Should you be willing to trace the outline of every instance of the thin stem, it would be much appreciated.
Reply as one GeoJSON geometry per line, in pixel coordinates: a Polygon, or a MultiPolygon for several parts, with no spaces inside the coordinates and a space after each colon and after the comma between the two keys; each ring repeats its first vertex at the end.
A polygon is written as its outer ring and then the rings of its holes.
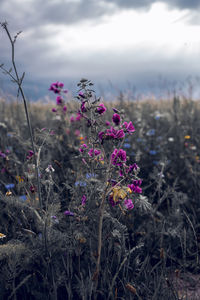
{"type": "Polygon", "coordinates": [[[16,79],[9,73],[11,72],[5,72],[10,75],[13,80],[17,83],[19,91],[20,91],[24,104],[25,111],[28,127],[31,140],[31,144],[34,155],[33,154],[34,159],[35,169],[37,182],[38,196],[39,198],[40,208],[42,208],[42,204],[41,189],[39,175],[39,170],[37,161],[36,157],[36,153],[35,149],[33,136],[32,132],[32,128],[28,111],[27,104],[27,103],[22,86],[22,82],[24,75],[24,73],[21,79],[19,77],[15,62],[15,51],[14,46],[15,40],[12,40],[12,39],[7,27],[7,23],[6,22],[0,25],[2,25],[2,26],[5,30],[7,34],[11,44],[12,50],[12,63],[16,77],[16,79]]]}

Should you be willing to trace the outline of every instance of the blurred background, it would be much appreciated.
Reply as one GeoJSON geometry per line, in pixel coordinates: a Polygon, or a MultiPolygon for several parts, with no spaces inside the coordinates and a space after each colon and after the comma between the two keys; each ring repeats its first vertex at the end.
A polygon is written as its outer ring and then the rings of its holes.
{"type": "MultiPolygon", "coordinates": [[[[17,32],[22,31],[16,42],[16,62],[20,72],[26,71],[24,82],[26,95],[30,100],[45,99],[51,96],[48,89],[52,81],[62,81],[73,96],[77,89],[76,85],[82,77],[92,80],[95,84],[95,89],[99,95],[103,96],[105,100],[124,92],[128,93],[131,98],[140,99],[145,97],[168,98],[175,92],[184,94],[188,97],[199,98],[200,52],[200,2],[196,0],[165,0],[161,1],[151,0],[53,0],[46,1],[41,0],[1,0],[0,15],[0,22],[7,21],[13,38],[17,32]]],[[[0,61],[9,69],[11,65],[11,49],[8,38],[2,27],[0,31],[0,61]]],[[[0,92],[3,93],[16,95],[16,88],[7,76],[0,74],[0,92]]]]}

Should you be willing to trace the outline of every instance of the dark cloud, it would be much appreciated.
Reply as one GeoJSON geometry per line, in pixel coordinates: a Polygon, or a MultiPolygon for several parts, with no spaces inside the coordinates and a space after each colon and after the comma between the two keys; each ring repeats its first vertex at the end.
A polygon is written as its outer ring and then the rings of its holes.
{"type": "Polygon", "coordinates": [[[200,7],[200,1],[198,0],[155,0],[104,0],[108,3],[113,3],[119,7],[122,8],[144,9],[144,8],[148,9],[153,4],[157,2],[161,2],[171,7],[175,7],[181,9],[195,9],[200,7]]]}
{"type": "MultiPolygon", "coordinates": [[[[6,20],[16,28],[23,28],[24,31],[26,28],[37,27],[38,25],[53,24],[72,24],[81,22],[86,20],[90,20],[95,22],[99,22],[102,16],[115,14],[120,9],[134,9],[138,10],[141,9],[146,10],[150,9],[151,5],[160,1],[156,0],[85,0],[74,1],[68,0],[54,0],[49,1],[39,0],[31,0],[27,1],[23,0],[1,0],[0,20],[2,21],[6,20]]],[[[175,7],[181,9],[196,9],[200,7],[200,0],[159,0],[171,7],[175,7]]]]}

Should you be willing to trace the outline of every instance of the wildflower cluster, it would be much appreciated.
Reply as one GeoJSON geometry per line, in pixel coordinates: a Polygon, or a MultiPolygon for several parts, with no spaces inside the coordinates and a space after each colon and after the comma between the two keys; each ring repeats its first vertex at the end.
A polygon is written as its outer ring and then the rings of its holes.
{"type": "Polygon", "coordinates": [[[57,94],[56,101],[56,103],[57,107],[52,108],[52,112],[57,113],[55,112],[59,112],[66,113],[67,111],[67,107],[64,100],[64,94],[68,93],[68,90],[63,90],[64,86],[64,84],[60,82],[57,81],[57,82],[51,84],[49,90],[56,94],[57,94]]]}
{"type": "Polygon", "coordinates": [[[93,91],[89,87],[93,84],[85,79],[83,79],[78,85],[80,88],[77,98],[80,102],[80,107],[78,112],[85,121],[89,129],[87,141],[85,141],[80,145],[79,150],[82,159],[82,163],[87,167],[93,169],[98,170],[98,177],[103,181],[102,184],[103,191],[105,192],[108,203],[112,206],[116,206],[119,204],[120,209],[131,210],[134,206],[133,201],[135,201],[138,194],[142,193],[141,185],[142,181],[138,178],[139,168],[136,163],[132,164],[128,164],[126,151],[122,149],[126,137],[133,134],[136,130],[131,121],[125,120],[123,114],[115,108],[113,108],[114,113],[111,121],[104,121],[103,118],[107,110],[106,106],[98,99],[93,95],[93,91]]]}

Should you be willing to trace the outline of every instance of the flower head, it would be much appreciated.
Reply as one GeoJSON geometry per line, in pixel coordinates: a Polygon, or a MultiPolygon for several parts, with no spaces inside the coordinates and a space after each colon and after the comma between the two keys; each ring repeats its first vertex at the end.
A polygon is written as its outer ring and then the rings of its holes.
{"type": "Polygon", "coordinates": [[[98,107],[97,108],[96,112],[99,114],[104,114],[107,109],[106,108],[103,103],[100,103],[98,107]]]}
{"type": "Polygon", "coordinates": [[[85,206],[87,198],[86,195],[83,195],[81,201],[81,205],[84,206],[85,206]]]}
{"type": "Polygon", "coordinates": [[[59,105],[61,105],[63,102],[63,100],[61,96],[57,96],[56,100],[56,104],[59,105]]]}
{"type": "Polygon", "coordinates": [[[63,213],[66,215],[70,216],[74,216],[74,213],[68,210],[67,210],[63,213]]]}
{"type": "Polygon", "coordinates": [[[134,204],[133,204],[131,199],[127,199],[125,200],[124,201],[124,205],[128,210],[132,210],[134,208],[134,204]]]}
{"type": "Polygon", "coordinates": [[[129,134],[131,134],[135,131],[135,127],[133,125],[131,121],[128,123],[129,122],[124,122],[123,125],[126,129],[129,134]]]}
{"type": "Polygon", "coordinates": [[[113,165],[122,166],[125,161],[126,163],[126,151],[125,151],[122,149],[115,149],[112,154],[111,157],[111,161],[113,165]]]}
{"type": "Polygon", "coordinates": [[[112,120],[115,125],[119,125],[120,123],[120,121],[121,119],[119,114],[115,113],[116,114],[113,114],[112,120]]]}

